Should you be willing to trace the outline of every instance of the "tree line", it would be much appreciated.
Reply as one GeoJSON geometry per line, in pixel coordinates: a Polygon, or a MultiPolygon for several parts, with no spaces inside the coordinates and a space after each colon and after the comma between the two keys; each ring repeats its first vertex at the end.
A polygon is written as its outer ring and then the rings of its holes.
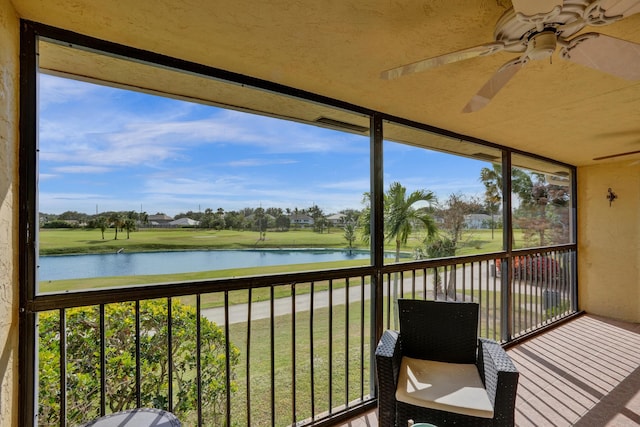
{"type": "MultiPolygon", "coordinates": [[[[425,247],[418,249],[417,256],[441,257],[455,255],[455,251],[462,246],[467,214],[478,213],[490,215],[489,225],[492,231],[501,224],[501,208],[503,204],[503,186],[502,165],[494,164],[481,170],[479,180],[485,185],[484,195],[475,197],[452,192],[445,201],[439,202],[433,192],[426,189],[419,189],[408,194],[406,188],[399,182],[391,183],[384,196],[385,240],[395,243],[396,249],[405,244],[409,236],[416,231],[425,231],[425,247]]],[[[546,175],[513,168],[511,179],[512,192],[518,197],[519,205],[514,209],[513,226],[522,230],[523,237],[528,245],[533,246],[567,242],[570,233],[568,204],[570,199],[568,185],[560,185],[548,182],[546,175]]],[[[242,230],[259,232],[259,240],[264,240],[267,231],[284,232],[304,225],[292,223],[292,219],[305,215],[311,218],[313,231],[320,233],[330,232],[332,223],[323,209],[315,204],[307,208],[253,207],[227,211],[222,207],[178,213],[173,219],[188,218],[197,221],[197,228],[213,230],[242,230]]],[[[100,230],[103,240],[107,229],[114,229],[114,239],[118,239],[118,232],[126,232],[128,240],[131,232],[141,227],[149,226],[149,216],[146,212],[124,211],[111,211],[93,215],[67,210],[60,215],[40,214],[48,219],[42,226],[46,228],[57,228],[81,226],[100,230]]],[[[359,237],[366,243],[370,233],[370,193],[363,193],[362,209],[345,209],[338,212],[342,217],[340,227],[350,248],[359,237]]]]}

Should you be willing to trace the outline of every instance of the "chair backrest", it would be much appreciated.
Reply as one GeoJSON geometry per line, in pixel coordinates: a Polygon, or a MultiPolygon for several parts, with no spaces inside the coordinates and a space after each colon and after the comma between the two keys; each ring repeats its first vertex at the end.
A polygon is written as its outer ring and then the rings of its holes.
{"type": "Polygon", "coordinates": [[[432,301],[404,299],[398,299],[399,308],[400,334],[402,342],[403,355],[414,358],[454,363],[476,363],[478,336],[478,321],[479,307],[477,303],[466,302],[432,301]]]}

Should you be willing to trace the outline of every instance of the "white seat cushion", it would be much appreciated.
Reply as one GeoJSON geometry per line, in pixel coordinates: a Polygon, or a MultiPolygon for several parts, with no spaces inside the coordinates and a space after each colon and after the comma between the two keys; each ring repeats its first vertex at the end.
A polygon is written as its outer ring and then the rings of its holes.
{"type": "Polygon", "coordinates": [[[396,394],[396,400],[417,406],[483,418],[493,418],[494,411],[475,364],[458,364],[423,360],[403,357],[401,366],[396,394]]]}

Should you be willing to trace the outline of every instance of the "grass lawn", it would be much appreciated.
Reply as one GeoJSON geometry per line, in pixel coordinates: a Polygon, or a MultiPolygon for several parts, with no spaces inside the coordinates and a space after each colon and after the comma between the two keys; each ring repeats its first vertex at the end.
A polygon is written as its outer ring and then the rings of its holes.
{"type": "MultiPolygon", "coordinates": [[[[348,246],[341,229],[333,228],[331,232],[321,234],[308,230],[294,230],[286,232],[266,232],[266,240],[260,241],[258,232],[225,230],[218,231],[199,229],[144,229],[130,233],[128,240],[126,232],[118,232],[118,240],[114,240],[114,231],[110,229],[105,232],[105,239],[103,240],[99,229],[41,229],[39,235],[40,255],[96,253],[112,253],[123,247],[128,252],[167,250],[247,249],[264,248],[344,248],[348,246]]],[[[360,241],[354,243],[358,248],[369,249],[368,245],[360,241]]]]}

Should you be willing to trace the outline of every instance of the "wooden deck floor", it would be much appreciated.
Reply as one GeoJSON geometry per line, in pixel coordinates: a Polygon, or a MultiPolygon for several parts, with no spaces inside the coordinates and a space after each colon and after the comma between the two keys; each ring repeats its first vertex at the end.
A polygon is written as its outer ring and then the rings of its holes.
{"type": "MultiPolygon", "coordinates": [[[[560,326],[508,350],[520,373],[515,419],[518,426],[640,426],[640,325],[609,320],[587,314],[574,319],[560,326]]],[[[379,427],[375,411],[335,427],[379,427]]]]}

